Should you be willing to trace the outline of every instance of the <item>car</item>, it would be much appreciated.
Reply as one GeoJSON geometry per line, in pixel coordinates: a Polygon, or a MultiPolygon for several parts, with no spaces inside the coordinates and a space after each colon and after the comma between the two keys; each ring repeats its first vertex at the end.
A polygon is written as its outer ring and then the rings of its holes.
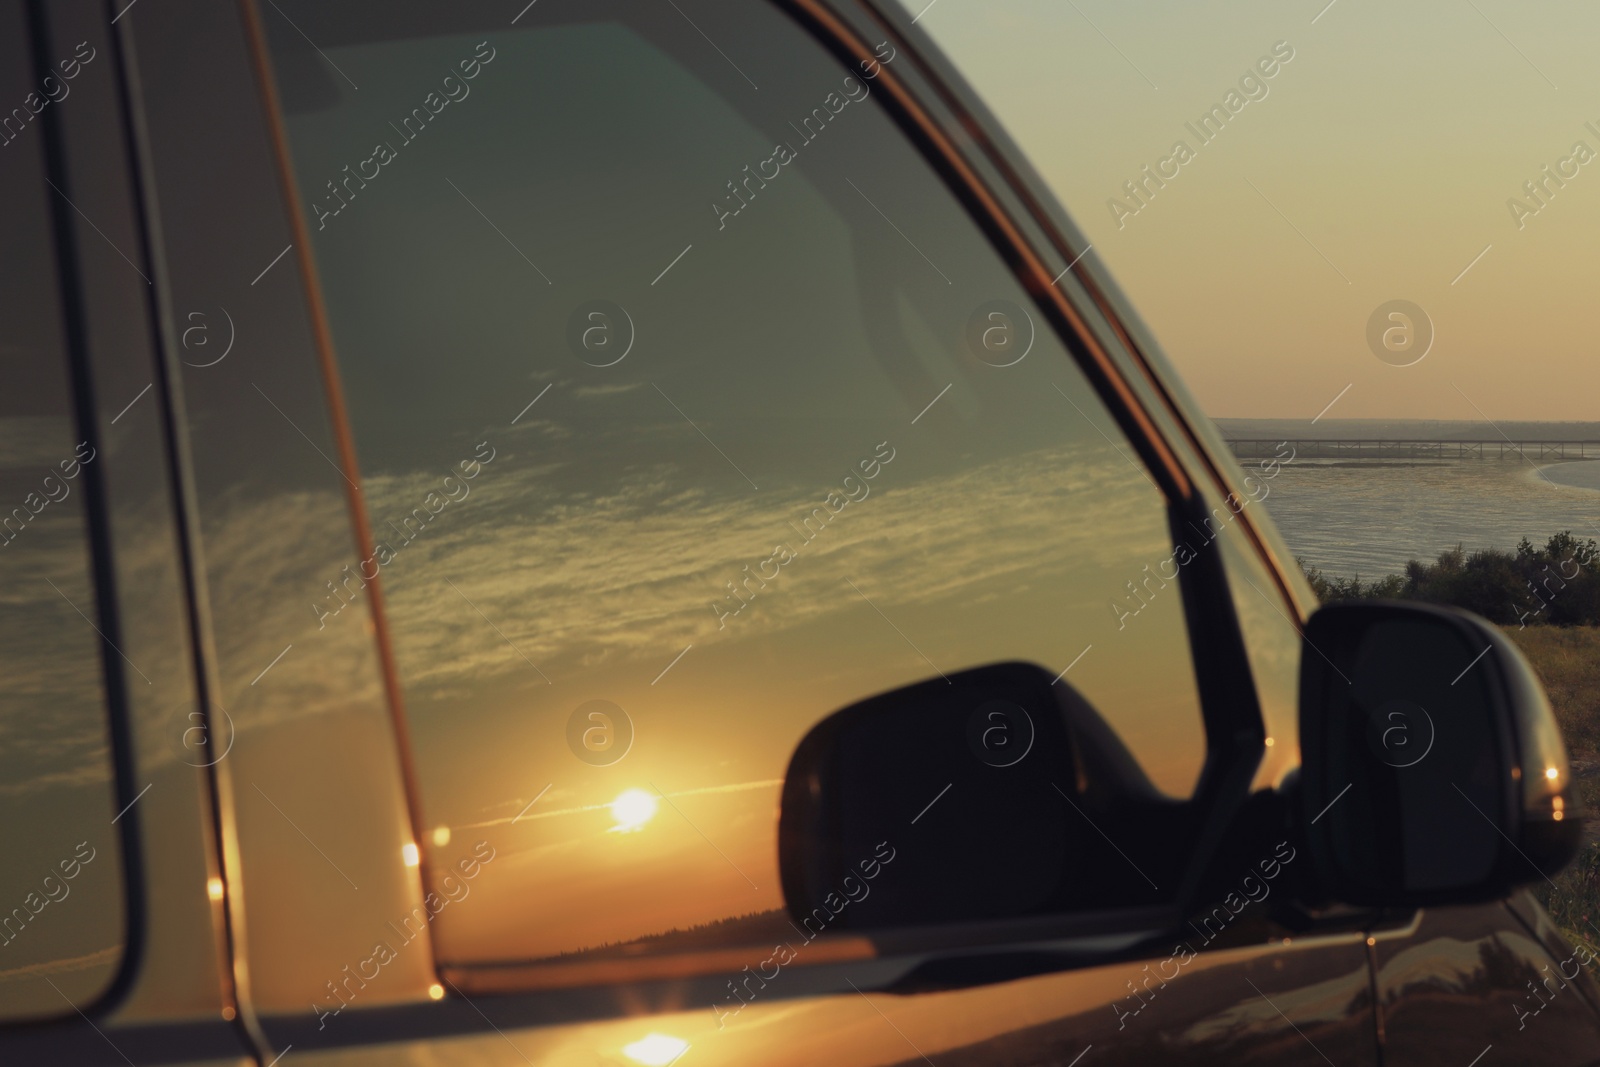
{"type": "Polygon", "coordinates": [[[1498,630],[1466,612],[1402,603],[1318,604],[1265,510],[1292,445],[1240,468],[1068,216],[914,17],[880,0],[374,3],[0,0],[4,494],[0,504],[0,1063],[939,1065],[1596,1063],[1600,1000],[1589,948],[1562,935],[1531,893],[1573,858],[1584,826],[1559,730],[1530,667],[1498,630]]]}

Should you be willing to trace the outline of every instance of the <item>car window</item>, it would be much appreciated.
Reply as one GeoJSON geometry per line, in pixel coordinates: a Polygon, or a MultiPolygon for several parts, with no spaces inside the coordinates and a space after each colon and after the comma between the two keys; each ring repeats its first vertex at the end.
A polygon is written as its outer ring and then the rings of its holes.
{"type": "MultiPolygon", "coordinates": [[[[466,907],[442,910],[436,923],[440,957],[455,961],[637,954],[766,940],[768,929],[789,931],[777,872],[776,813],[784,767],[802,735],[831,711],[878,692],[1000,660],[1034,661],[1086,696],[1157,793],[1190,796],[1206,751],[1165,500],[1096,395],[985,237],[880,108],[875,87],[896,50],[846,68],[765,4],[531,6],[511,25],[461,12],[382,15],[288,2],[264,15],[293,168],[362,471],[361,495],[378,543],[307,606],[322,628],[361,626],[374,580],[383,592],[432,847],[483,839],[498,857],[466,907]]],[[[1185,841],[1139,842],[1181,857],[1185,841]]]]}
{"type": "Polygon", "coordinates": [[[28,58],[22,4],[0,1],[0,99],[22,105],[0,124],[0,262],[5,284],[0,286],[0,678],[0,923],[0,1018],[71,1014],[96,1000],[120,967],[125,939],[122,873],[102,662],[120,654],[100,637],[85,507],[85,472],[100,454],[78,425],[68,375],[63,313],[50,220],[57,194],[47,185],[40,112],[66,96],[85,56],[54,57],[61,66],[37,71],[28,58]]]}

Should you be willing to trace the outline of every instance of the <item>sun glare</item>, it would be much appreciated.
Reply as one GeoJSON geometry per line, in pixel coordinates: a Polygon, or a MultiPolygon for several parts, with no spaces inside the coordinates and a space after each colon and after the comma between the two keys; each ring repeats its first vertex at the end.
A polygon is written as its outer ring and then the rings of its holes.
{"type": "Polygon", "coordinates": [[[650,1033],[645,1037],[629,1045],[623,1047],[622,1051],[630,1059],[647,1067],[666,1067],[677,1060],[690,1047],[689,1043],[677,1037],[655,1033],[650,1033]]]}
{"type": "Polygon", "coordinates": [[[610,810],[616,824],[612,829],[622,832],[638,830],[657,813],[658,805],[655,797],[645,791],[637,789],[630,789],[619,795],[610,805],[610,810]]]}

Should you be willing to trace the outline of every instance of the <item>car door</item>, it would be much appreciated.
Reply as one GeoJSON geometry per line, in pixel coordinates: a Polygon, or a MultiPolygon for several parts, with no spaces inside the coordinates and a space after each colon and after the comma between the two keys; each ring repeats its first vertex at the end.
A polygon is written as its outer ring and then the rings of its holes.
{"type": "MultiPolygon", "coordinates": [[[[1376,1061],[1365,917],[1306,911],[1279,788],[1296,763],[1293,709],[1259,687],[1265,645],[1245,646],[1238,618],[1266,607],[1292,634],[1299,593],[1268,561],[1258,493],[1233,490],[1131,343],[1111,285],[1076,263],[1075,232],[981,151],[906,42],[861,8],[848,24],[812,5],[568,6],[402,10],[170,3],[118,15],[154,247],[177,431],[194,526],[193,579],[214,703],[240,724],[222,774],[229,918],[257,1055],[325,1062],[674,1062],[1143,1062],[1160,1053],[1188,1062],[1376,1061]],[[776,802],[788,757],[804,732],[834,709],[883,690],[1007,659],[1034,662],[1094,709],[1106,754],[1165,819],[1134,825],[1117,806],[1019,792],[1018,803],[1095,831],[1080,884],[1101,905],[1184,913],[1184,924],[1083,930],[1048,917],[885,940],[838,932],[843,899],[786,901],[777,877],[776,802]]],[[[907,799],[904,835],[867,858],[878,877],[939,878],[938,824],[963,798],[949,789],[907,799]]],[[[1004,766],[1015,738],[983,729],[973,755],[1004,766]]]]}
{"type": "Polygon", "coordinates": [[[1483,1064],[1522,1062],[1593,1065],[1600,1057],[1600,1019],[1596,1015],[1594,956],[1585,946],[1566,943],[1537,902],[1524,890],[1504,904],[1426,910],[1388,934],[1377,934],[1377,989],[1382,1012],[1385,1062],[1400,1063],[1480,1059],[1483,1064]]]}

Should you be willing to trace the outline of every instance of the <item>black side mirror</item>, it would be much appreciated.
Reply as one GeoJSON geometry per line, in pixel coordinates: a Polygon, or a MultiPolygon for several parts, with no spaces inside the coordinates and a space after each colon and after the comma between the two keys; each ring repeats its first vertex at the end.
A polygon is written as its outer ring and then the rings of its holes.
{"type": "Polygon", "coordinates": [[[1566,751],[1542,688],[1521,653],[1496,627],[1463,610],[1399,602],[1335,603],[1318,610],[1305,626],[1300,697],[1303,825],[1320,886],[1332,899],[1356,905],[1405,907],[1499,899],[1514,887],[1555,874],[1575,855],[1583,836],[1566,751]]]}
{"type": "Polygon", "coordinates": [[[828,716],[804,738],[791,760],[782,794],[779,834],[780,868],[786,902],[793,919],[812,933],[1007,920],[1089,908],[1132,909],[1157,903],[1157,884],[1173,888],[1182,858],[1164,845],[1188,809],[1155,790],[1116,735],[1065,681],[1030,663],[1002,663],[932,679],[864,700],[828,716]]]}

